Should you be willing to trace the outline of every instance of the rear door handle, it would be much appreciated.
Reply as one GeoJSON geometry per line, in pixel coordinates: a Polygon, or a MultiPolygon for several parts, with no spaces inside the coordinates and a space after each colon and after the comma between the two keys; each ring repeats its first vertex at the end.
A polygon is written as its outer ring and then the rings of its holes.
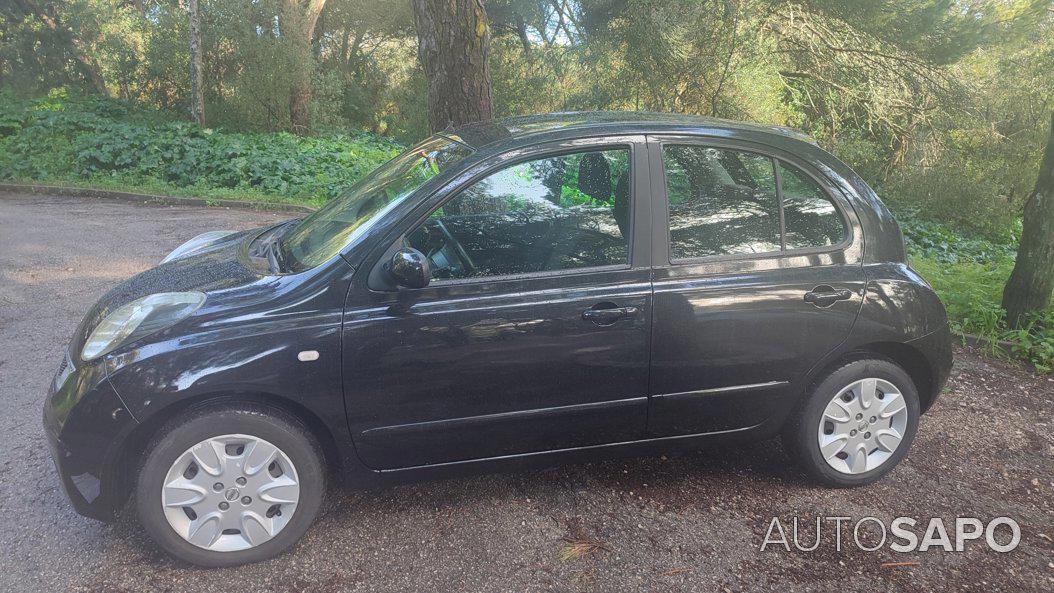
{"type": "Polygon", "coordinates": [[[620,320],[635,317],[639,314],[639,308],[634,306],[618,307],[613,303],[607,302],[603,302],[595,305],[582,313],[582,319],[603,326],[611,325],[620,320]]]}
{"type": "Polygon", "coordinates": [[[804,294],[804,301],[812,304],[817,307],[823,308],[831,306],[837,301],[850,299],[853,295],[853,291],[845,288],[836,289],[827,285],[821,285],[804,294]]]}

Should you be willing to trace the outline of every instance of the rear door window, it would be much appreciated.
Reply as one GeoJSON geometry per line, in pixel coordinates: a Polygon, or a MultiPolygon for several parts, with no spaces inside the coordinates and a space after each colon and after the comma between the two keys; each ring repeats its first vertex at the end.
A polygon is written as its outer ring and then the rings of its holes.
{"type": "Polygon", "coordinates": [[[847,230],[844,219],[833,201],[814,179],[798,168],[768,156],[747,151],[696,145],[664,145],[662,151],[669,212],[670,261],[727,255],[758,254],[833,246],[847,239],[847,230]]]}
{"type": "Polygon", "coordinates": [[[774,252],[781,250],[779,208],[773,162],[769,157],[749,152],[688,145],[664,146],[663,155],[669,204],[671,260],[680,260],[710,256],[774,252]]]}

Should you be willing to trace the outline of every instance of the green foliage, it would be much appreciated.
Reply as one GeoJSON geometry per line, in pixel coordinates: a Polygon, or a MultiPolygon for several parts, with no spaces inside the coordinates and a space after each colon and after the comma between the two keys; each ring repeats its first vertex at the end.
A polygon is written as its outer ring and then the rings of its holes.
{"type": "Polygon", "coordinates": [[[591,196],[580,191],[577,186],[565,184],[561,186],[561,190],[559,202],[561,207],[586,206],[610,206],[609,202],[613,202],[613,197],[609,198],[606,202],[599,201],[591,196]]]}
{"type": "Polygon", "coordinates": [[[906,240],[911,258],[911,265],[931,284],[946,306],[951,327],[954,332],[975,334],[991,345],[992,354],[999,353],[993,346],[998,341],[1009,341],[1011,351],[1014,355],[1030,362],[1041,372],[1054,372],[1054,306],[1030,317],[1025,326],[1017,330],[1007,329],[1001,301],[1003,287],[1012,270],[1014,253],[1011,245],[966,238],[934,223],[902,223],[902,227],[915,229],[913,239],[906,240]]]}
{"type": "Polygon", "coordinates": [[[912,256],[911,265],[931,284],[946,306],[953,330],[981,335],[991,338],[997,337],[1003,326],[1003,312],[1000,305],[1002,287],[1012,268],[1012,260],[994,264],[987,262],[977,262],[962,258],[956,264],[922,256],[912,256]]]}
{"type": "Polygon", "coordinates": [[[1026,323],[1021,328],[1004,332],[1002,338],[1012,343],[1011,351],[1015,355],[1029,361],[1040,371],[1046,373],[1054,372],[1054,311],[1049,309],[1039,313],[1030,315],[1026,323]]]}
{"type": "Polygon", "coordinates": [[[397,143],[367,134],[302,137],[286,134],[239,134],[207,129],[120,101],[97,99],[70,100],[57,93],[44,99],[24,102],[4,100],[0,109],[0,179],[31,180],[119,180],[122,184],[229,190],[317,205],[339,194],[350,184],[399,152],[397,143]]]}
{"type": "Polygon", "coordinates": [[[1019,201],[1005,194],[1002,186],[991,176],[986,175],[971,164],[943,162],[926,168],[915,168],[898,172],[893,179],[881,188],[883,197],[890,207],[898,211],[909,211],[933,221],[939,221],[962,232],[1004,242],[1013,238],[1016,222],[1021,212],[1012,202],[1019,201]]]}
{"type": "Polygon", "coordinates": [[[946,264],[954,264],[962,262],[978,263],[1003,262],[1012,261],[1017,247],[1011,242],[995,242],[984,238],[966,236],[945,224],[929,220],[919,219],[916,214],[901,212],[898,217],[908,253],[912,256],[925,258],[946,264]]]}

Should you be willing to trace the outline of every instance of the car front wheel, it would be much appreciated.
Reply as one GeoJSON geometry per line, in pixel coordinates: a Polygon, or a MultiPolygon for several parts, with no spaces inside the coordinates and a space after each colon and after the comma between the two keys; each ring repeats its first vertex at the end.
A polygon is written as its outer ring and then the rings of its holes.
{"type": "Polygon", "coordinates": [[[179,559],[202,566],[228,566],[264,560],[286,551],[306,532],[320,508],[325,488],[325,474],[319,447],[306,428],[291,417],[262,408],[248,407],[206,408],[174,420],[162,430],[150,448],[137,480],[136,507],[141,524],[160,546],[179,559]]]}
{"type": "Polygon", "coordinates": [[[920,409],[918,393],[909,375],[898,365],[883,359],[865,359],[851,362],[835,370],[817,384],[788,424],[784,433],[784,445],[811,476],[822,484],[839,487],[867,485],[876,481],[898,464],[906,454],[917,431],[920,409]]]}

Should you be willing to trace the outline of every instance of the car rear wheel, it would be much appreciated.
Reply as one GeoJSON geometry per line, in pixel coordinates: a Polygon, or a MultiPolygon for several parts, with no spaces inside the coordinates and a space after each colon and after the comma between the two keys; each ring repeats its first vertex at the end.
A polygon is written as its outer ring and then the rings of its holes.
{"type": "Polygon", "coordinates": [[[292,419],[266,409],[249,407],[226,407],[201,410],[171,422],[158,436],[151,447],[137,479],[136,506],[141,525],[160,546],[179,559],[202,566],[228,566],[268,559],[290,548],[305,533],[319,511],[325,488],[324,468],[318,445],[304,426],[292,419]]]}
{"type": "Polygon", "coordinates": [[[917,431],[920,408],[916,387],[910,377],[901,367],[885,359],[864,359],[854,361],[838,368],[817,384],[788,424],[784,433],[784,445],[811,476],[822,484],[839,487],[867,485],[876,481],[898,464],[904,457],[917,431]]]}

